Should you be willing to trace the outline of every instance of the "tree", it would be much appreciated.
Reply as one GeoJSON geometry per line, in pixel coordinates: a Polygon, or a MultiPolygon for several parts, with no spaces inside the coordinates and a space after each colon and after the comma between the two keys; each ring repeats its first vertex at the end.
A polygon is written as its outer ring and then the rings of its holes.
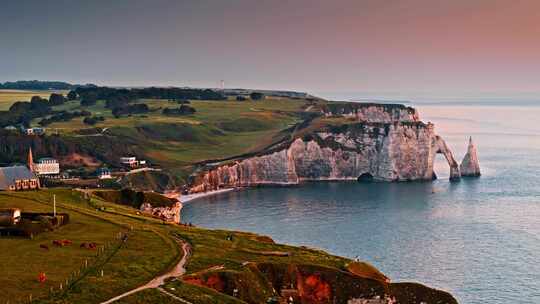
{"type": "Polygon", "coordinates": [[[187,105],[182,105],[178,108],[166,108],[162,110],[162,113],[165,115],[190,115],[195,113],[196,112],[195,108],[192,107],[187,105]]]}
{"type": "Polygon", "coordinates": [[[253,92],[250,94],[250,98],[253,100],[262,100],[264,98],[264,94],[259,92],[253,92]]]}
{"type": "Polygon", "coordinates": [[[47,102],[47,100],[43,98],[42,98],[39,96],[33,96],[30,101],[32,103],[47,102]]]}
{"type": "Polygon", "coordinates": [[[136,104],[132,105],[128,105],[117,107],[112,110],[112,114],[117,118],[118,118],[122,115],[141,114],[149,112],[149,107],[145,104],[136,104]]]}
{"type": "Polygon", "coordinates": [[[106,119],[102,116],[95,116],[91,117],[85,117],[83,121],[83,123],[90,125],[94,125],[98,122],[103,121],[106,119]]]}
{"type": "Polygon", "coordinates": [[[72,100],[76,100],[77,98],[77,93],[75,91],[71,90],[67,95],[67,99],[70,101],[72,100]]]}
{"type": "Polygon", "coordinates": [[[96,104],[97,100],[97,94],[93,93],[95,92],[90,92],[90,93],[83,95],[80,102],[81,106],[91,106],[96,104]]]}
{"type": "Polygon", "coordinates": [[[51,106],[60,105],[61,105],[66,102],[66,98],[63,95],[55,93],[52,93],[49,98],[49,103],[51,106]]]}

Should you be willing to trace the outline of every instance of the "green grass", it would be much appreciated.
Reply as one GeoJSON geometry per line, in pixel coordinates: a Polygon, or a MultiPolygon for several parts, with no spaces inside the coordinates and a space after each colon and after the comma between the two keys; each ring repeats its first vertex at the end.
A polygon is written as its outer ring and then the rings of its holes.
{"type": "MultiPolygon", "coordinates": [[[[35,303],[98,303],[148,282],[152,278],[172,268],[182,256],[175,238],[179,237],[192,245],[192,254],[187,263],[187,277],[195,278],[213,276],[234,284],[240,288],[240,296],[251,303],[261,303],[275,294],[257,264],[282,273],[292,266],[299,265],[306,271],[324,272],[330,278],[338,279],[340,291],[350,290],[352,282],[339,281],[352,276],[347,270],[350,260],[332,255],[319,250],[273,243],[269,238],[250,233],[207,229],[166,224],[157,219],[140,214],[137,209],[104,201],[94,196],[87,200],[79,191],[59,189],[14,193],[0,193],[0,208],[19,207],[26,211],[51,211],[51,196],[56,193],[58,211],[70,213],[71,223],[57,230],[37,235],[34,239],[4,238],[0,239],[0,258],[3,262],[3,275],[0,279],[0,292],[3,298],[13,303],[28,299],[31,294],[35,303]],[[96,257],[96,252],[79,248],[79,243],[88,241],[109,244],[103,253],[96,257]],[[73,245],[60,248],[52,247],[49,252],[39,248],[39,244],[49,243],[55,239],[68,239],[75,241],[73,245]],[[46,272],[48,279],[47,283],[37,283],[37,276],[40,271],[46,272]],[[116,239],[117,232],[128,232],[129,238],[125,243],[116,239]],[[90,260],[88,268],[80,268],[86,259],[90,260]],[[64,290],[58,290],[59,283],[64,283],[64,290]],[[275,253],[288,253],[288,256],[279,256],[275,253]],[[211,268],[222,265],[220,270],[211,268]],[[66,278],[70,282],[65,289],[66,278]],[[55,290],[49,294],[51,286],[55,290]],[[77,270],[81,273],[72,276],[77,270]]],[[[230,296],[205,287],[197,286],[173,279],[164,285],[164,290],[193,303],[223,303],[238,304],[243,302],[230,296]]],[[[393,284],[389,287],[404,299],[417,292],[430,301],[449,296],[420,285],[393,284]]],[[[172,298],[156,290],[145,290],[124,299],[118,303],[172,303],[172,298]]],[[[382,275],[368,264],[358,264],[355,270],[374,279],[357,279],[364,288],[371,286],[381,289],[384,284],[376,281],[382,275]]]]}
{"type": "MultiPolygon", "coordinates": [[[[46,294],[50,287],[56,287],[76,269],[80,268],[86,259],[93,259],[95,252],[80,249],[78,245],[82,242],[92,241],[101,245],[114,240],[116,233],[122,231],[121,227],[106,221],[86,215],[71,212],[63,208],[59,208],[57,212],[68,212],[70,216],[70,223],[53,232],[49,232],[40,234],[32,240],[19,238],[1,238],[0,247],[3,264],[15,266],[4,268],[3,274],[0,278],[3,294],[7,299],[14,299],[26,294],[31,290],[34,296],[46,294]],[[51,241],[55,239],[68,239],[74,241],[73,245],[60,248],[52,246],[51,241]],[[40,284],[37,279],[39,272],[45,272],[49,280],[44,284],[40,284]],[[50,247],[50,251],[39,248],[39,244],[46,244],[50,247]]],[[[13,207],[20,207],[23,211],[46,212],[52,211],[49,206],[31,200],[0,194],[0,208],[13,207]]]]}
{"type": "Polygon", "coordinates": [[[167,234],[159,223],[143,217],[137,217],[135,209],[103,203],[109,212],[99,212],[94,208],[99,207],[102,202],[95,200],[90,204],[81,198],[80,193],[69,190],[56,190],[20,193],[0,193],[0,208],[19,207],[26,211],[50,212],[52,208],[51,203],[52,194],[57,194],[58,211],[70,213],[70,223],[57,230],[40,234],[32,240],[21,238],[2,238],[0,245],[0,258],[13,266],[4,268],[4,274],[0,280],[0,289],[7,299],[27,299],[31,295],[41,303],[90,303],[105,300],[124,290],[128,290],[146,282],[159,273],[171,267],[180,257],[178,246],[167,234]],[[110,244],[102,255],[96,258],[96,251],[83,249],[78,246],[83,242],[96,242],[99,246],[110,244]],[[56,239],[68,239],[73,241],[73,245],[59,248],[52,246],[51,242],[56,239]],[[128,231],[133,228],[129,233],[128,241],[118,248],[117,233],[128,231]],[[77,275],[78,282],[66,290],[65,279],[72,279],[75,271],[83,271],[84,275],[77,275]],[[48,279],[44,284],[37,281],[39,272],[45,272],[48,279]],[[39,248],[39,244],[49,244],[49,251],[39,248]],[[49,294],[51,286],[55,291],[55,296],[50,299],[49,294]],[[89,261],[90,268],[82,269],[85,260],[89,261]],[[59,286],[62,282],[65,292],[59,292],[59,286]],[[133,218],[118,214],[133,214],[133,218]],[[103,269],[104,276],[100,277],[103,269]]]}
{"type": "Polygon", "coordinates": [[[146,304],[150,303],[171,304],[176,304],[180,303],[175,299],[169,296],[162,293],[156,289],[146,289],[122,299],[114,303],[121,304],[146,304]]]}
{"type": "Polygon", "coordinates": [[[58,132],[65,137],[85,138],[92,140],[91,136],[77,134],[79,130],[92,128],[107,129],[103,136],[113,136],[127,145],[135,145],[150,162],[162,166],[179,177],[184,178],[191,173],[193,164],[205,160],[227,158],[246,153],[260,150],[281,139],[281,131],[301,121],[299,114],[305,105],[306,100],[299,100],[276,98],[257,102],[249,101],[242,102],[230,101],[192,101],[190,105],[197,110],[196,114],[183,116],[167,116],[161,114],[162,109],[168,107],[179,107],[176,103],[165,100],[139,100],[149,105],[151,112],[141,115],[117,118],[113,117],[110,109],[105,109],[105,101],[98,101],[95,106],[81,107],[78,101],[71,101],[53,108],[57,110],[89,110],[95,115],[105,116],[105,120],[93,126],[85,125],[80,117],[70,121],[53,123],[46,127],[58,132]]]}
{"type": "Polygon", "coordinates": [[[166,285],[165,289],[169,292],[193,303],[202,304],[244,304],[247,303],[231,296],[226,295],[215,291],[211,289],[197,286],[191,284],[187,284],[177,280],[170,283],[166,285]]]}

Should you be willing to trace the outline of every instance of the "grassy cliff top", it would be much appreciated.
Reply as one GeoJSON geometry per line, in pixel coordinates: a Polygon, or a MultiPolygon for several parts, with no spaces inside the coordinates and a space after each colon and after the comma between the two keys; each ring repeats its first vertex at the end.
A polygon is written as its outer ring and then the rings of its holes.
{"type": "MultiPolygon", "coordinates": [[[[456,303],[449,294],[422,286],[390,284],[382,281],[383,275],[370,265],[364,264],[351,265],[351,260],[329,254],[320,250],[276,244],[270,238],[250,233],[209,229],[167,224],[153,218],[140,215],[137,209],[104,201],[94,196],[87,197],[80,191],[59,189],[16,193],[0,193],[0,207],[18,207],[25,211],[50,211],[52,207],[52,196],[56,195],[58,211],[70,213],[71,223],[56,230],[39,234],[33,239],[3,238],[0,243],[0,256],[4,262],[4,274],[0,280],[0,291],[10,303],[31,298],[36,303],[98,303],[143,284],[175,265],[181,258],[182,252],[179,248],[178,239],[188,242],[192,247],[192,255],[188,258],[186,279],[171,281],[163,287],[172,294],[194,303],[258,303],[272,297],[279,297],[283,282],[296,286],[315,279],[329,286],[332,295],[340,299],[359,294],[380,295],[388,292],[406,300],[412,293],[425,300],[441,299],[447,301],[441,303],[456,303]],[[52,240],[70,239],[74,244],[63,247],[52,246],[52,240]],[[78,245],[85,242],[96,242],[99,250],[88,250],[78,245]],[[38,283],[38,275],[41,271],[47,275],[47,282],[38,283]],[[128,235],[127,241],[123,242],[117,238],[121,232],[128,235]],[[49,251],[39,247],[47,243],[49,251]],[[232,297],[233,289],[237,289],[236,297],[232,297]]],[[[168,303],[172,298],[152,288],[124,299],[119,303],[144,303],[151,302],[168,303]]]]}

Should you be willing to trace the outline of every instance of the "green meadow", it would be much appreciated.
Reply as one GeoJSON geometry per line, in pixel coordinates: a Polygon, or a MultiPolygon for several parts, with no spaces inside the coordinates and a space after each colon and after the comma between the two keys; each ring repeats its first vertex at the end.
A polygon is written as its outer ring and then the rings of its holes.
{"type": "MultiPolygon", "coordinates": [[[[152,99],[139,100],[134,103],[146,103],[149,107],[151,112],[115,118],[102,100],[91,106],[82,107],[79,101],[75,100],[53,108],[57,111],[64,110],[70,111],[83,110],[89,111],[96,116],[102,116],[106,119],[92,126],[83,123],[82,117],[63,122],[54,122],[46,127],[50,133],[57,133],[66,138],[77,138],[80,142],[85,136],[89,141],[94,136],[112,136],[129,145],[136,143],[138,151],[142,151],[142,156],[154,163],[166,168],[175,175],[184,177],[191,172],[191,166],[195,163],[210,159],[220,159],[260,150],[283,138],[283,130],[303,120],[301,115],[306,106],[307,100],[279,98],[268,98],[261,101],[211,101],[197,100],[191,101],[190,106],[197,110],[193,115],[171,116],[162,114],[163,108],[176,108],[180,106],[175,102],[166,100],[152,99]]],[[[41,118],[33,119],[32,125],[37,126],[41,118]]]]}
{"type": "MultiPolygon", "coordinates": [[[[192,253],[187,262],[187,275],[196,275],[219,266],[229,274],[252,276],[252,271],[244,263],[287,263],[317,265],[337,270],[345,268],[349,260],[331,255],[319,250],[275,244],[270,239],[255,234],[166,224],[154,218],[141,215],[137,209],[104,201],[93,195],[89,198],[77,190],[57,189],[15,193],[0,193],[0,208],[17,207],[24,211],[47,212],[52,211],[52,196],[56,195],[58,211],[70,213],[70,223],[56,230],[39,234],[32,239],[13,237],[3,237],[0,242],[0,257],[3,262],[3,274],[0,278],[0,291],[3,302],[18,303],[32,299],[34,303],[97,303],[144,284],[154,277],[169,270],[180,260],[182,253],[176,239],[180,238],[192,245],[192,253]],[[81,242],[95,242],[106,249],[97,251],[80,248],[81,242]],[[74,244],[62,247],[52,246],[52,240],[69,239],[74,244]],[[263,252],[288,252],[290,256],[269,256],[263,252]],[[118,239],[118,232],[128,233],[128,240],[124,243],[118,239]],[[47,282],[40,283],[37,277],[41,271],[47,275],[47,282]],[[40,244],[48,244],[49,250],[41,249],[40,244]]],[[[194,303],[245,303],[240,300],[204,287],[191,285],[174,279],[163,287],[170,293],[194,303]]],[[[146,303],[150,302],[169,303],[171,298],[152,288],[123,299],[117,303],[146,303]]],[[[262,290],[258,296],[273,294],[272,290],[261,285],[262,290]]]]}

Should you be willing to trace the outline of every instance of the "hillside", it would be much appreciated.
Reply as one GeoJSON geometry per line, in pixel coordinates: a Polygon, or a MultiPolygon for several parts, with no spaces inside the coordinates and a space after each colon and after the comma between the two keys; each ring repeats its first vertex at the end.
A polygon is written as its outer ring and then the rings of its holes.
{"type": "MultiPolygon", "coordinates": [[[[124,95],[124,90],[100,92],[103,96],[88,104],[84,102],[87,92],[82,90],[75,100],[67,100],[57,105],[50,105],[48,109],[43,105],[30,121],[29,125],[35,127],[42,126],[44,119],[48,119],[45,136],[27,136],[16,132],[0,130],[0,163],[24,162],[28,147],[32,146],[36,158],[47,156],[59,159],[63,168],[80,168],[82,163],[89,170],[106,165],[114,168],[119,166],[119,156],[134,155],[164,169],[182,182],[192,173],[196,164],[211,159],[220,159],[260,150],[290,135],[286,130],[303,121],[306,117],[305,109],[318,101],[311,98],[292,98],[273,96],[268,96],[263,100],[251,100],[248,95],[243,101],[237,101],[235,97],[230,96],[223,100],[184,100],[163,98],[164,93],[160,91],[154,93],[161,98],[152,98],[148,92],[138,93],[137,97],[124,95]],[[134,107],[139,105],[149,108],[141,113],[120,114],[119,108],[134,107]],[[188,106],[194,109],[195,113],[177,113],[173,111],[188,106]],[[91,124],[85,122],[89,117],[98,119],[91,124]],[[164,109],[168,109],[171,114],[165,114],[164,109]],[[141,96],[149,98],[137,98],[141,96]]],[[[213,95],[186,92],[187,96],[202,98],[213,95]]],[[[16,122],[18,113],[10,111],[16,122]]]]}
{"type": "Polygon", "coordinates": [[[99,303],[148,282],[151,278],[165,273],[181,260],[184,251],[180,249],[182,242],[190,245],[185,274],[181,279],[167,281],[161,289],[146,289],[122,299],[116,303],[172,303],[175,296],[191,303],[278,303],[289,294],[302,303],[344,303],[353,298],[395,297],[398,303],[458,303],[447,293],[413,283],[388,283],[385,276],[370,265],[331,255],[319,250],[276,244],[270,238],[249,233],[206,229],[180,225],[164,224],[158,220],[140,215],[137,209],[106,202],[96,197],[87,197],[83,192],[59,189],[55,190],[21,193],[0,193],[0,208],[19,207],[26,211],[49,211],[52,207],[52,194],[56,195],[59,212],[68,212],[72,221],[62,228],[37,235],[34,239],[8,238],[0,243],[0,256],[4,262],[4,274],[0,280],[2,299],[14,303],[32,298],[32,303],[99,303]],[[61,247],[52,246],[52,240],[70,240],[74,244],[61,247]],[[85,242],[97,242],[98,250],[88,250],[78,245],[85,242]],[[46,273],[47,280],[40,284],[36,278],[40,272],[46,273]],[[39,247],[48,243],[48,250],[39,247]]]}

